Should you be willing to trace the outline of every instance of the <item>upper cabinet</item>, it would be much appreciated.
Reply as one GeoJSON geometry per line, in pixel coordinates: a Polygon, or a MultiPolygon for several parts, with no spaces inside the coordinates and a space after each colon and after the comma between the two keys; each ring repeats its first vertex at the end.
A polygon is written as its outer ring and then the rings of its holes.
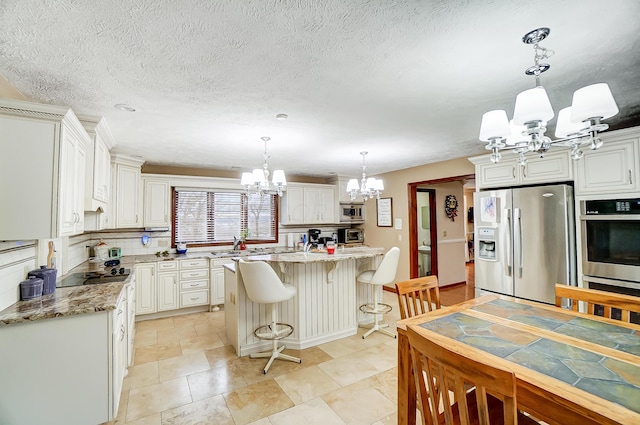
{"type": "Polygon", "coordinates": [[[112,222],[115,228],[138,228],[143,227],[143,218],[141,212],[142,208],[141,195],[141,167],[144,161],[138,159],[120,155],[113,155],[111,159],[112,163],[112,209],[113,215],[112,222]]]}
{"type": "Polygon", "coordinates": [[[635,134],[630,134],[609,138],[602,137],[604,145],[596,150],[585,150],[585,155],[576,165],[576,195],[620,194],[640,191],[640,165],[640,148],[638,136],[640,132],[636,131],[635,134]]]}
{"type": "Polygon", "coordinates": [[[294,224],[332,224],[336,223],[336,215],[337,209],[335,199],[335,186],[331,185],[309,184],[289,184],[285,193],[281,200],[281,223],[285,225],[294,224]]]}
{"type": "Polygon", "coordinates": [[[111,175],[111,164],[109,151],[115,144],[113,137],[104,118],[81,115],[78,117],[92,140],[87,149],[87,156],[85,198],[84,209],[87,211],[95,211],[100,208],[106,213],[110,199],[111,175]]]}
{"type": "Polygon", "coordinates": [[[476,184],[479,189],[491,188],[570,181],[573,180],[572,162],[566,149],[547,152],[543,158],[531,155],[527,156],[527,163],[524,167],[517,163],[518,157],[506,154],[498,163],[491,162],[490,155],[470,158],[471,162],[475,164],[476,174],[476,184]]]}
{"type": "Polygon", "coordinates": [[[87,147],[90,142],[89,136],[73,112],[67,108],[22,101],[0,99],[0,182],[0,195],[3,206],[0,210],[0,240],[13,240],[53,238],[80,233],[84,230],[84,190],[87,147]]]}
{"type": "Polygon", "coordinates": [[[165,228],[169,228],[170,224],[170,186],[168,182],[144,178],[144,183],[144,227],[165,228]]]}

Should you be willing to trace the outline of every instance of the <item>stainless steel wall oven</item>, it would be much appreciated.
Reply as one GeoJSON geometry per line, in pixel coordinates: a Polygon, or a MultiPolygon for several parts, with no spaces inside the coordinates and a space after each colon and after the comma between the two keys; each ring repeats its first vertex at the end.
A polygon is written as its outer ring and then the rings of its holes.
{"type": "MultiPolygon", "coordinates": [[[[583,201],[581,207],[582,247],[582,266],[584,286],[593,289],[636,296],[640,297],[640,199],[617,199],[615,200],[601,200],[583,201]]],[[[633,323],[640,324],[640,314],[632,313],[630,318],[633,323]]],[[[611,315],[615,318],[617,312],[614,310],[611,315]]],[[[596,314],[600,314],[596,306],[596,314]]]]}

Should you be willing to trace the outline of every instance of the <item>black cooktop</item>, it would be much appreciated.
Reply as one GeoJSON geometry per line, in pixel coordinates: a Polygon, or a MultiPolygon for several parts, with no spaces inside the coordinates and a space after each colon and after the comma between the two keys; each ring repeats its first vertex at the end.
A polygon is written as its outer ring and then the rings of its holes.
{"type": "Polygon", "coordinates": [[[121,282],[127,279],[132,270],[121,267],[113,267],[111,269],[99,272],[84,272],[72,273],[55,283],[57,288],[78,286],[96,284],[115,282],[121,282]]]}

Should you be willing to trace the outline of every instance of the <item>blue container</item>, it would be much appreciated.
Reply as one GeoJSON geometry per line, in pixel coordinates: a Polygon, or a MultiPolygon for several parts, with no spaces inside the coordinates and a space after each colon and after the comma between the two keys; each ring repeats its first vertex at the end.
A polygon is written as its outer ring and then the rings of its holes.
{"type": "Polygon", "coordinates": [[[56,288],[57,269],[53,268],[47,268],[44,264],[38,269],[33,270],[28,273],[28,277],[33,276],[39,278],[43,280],[43,286],[42,295],[46,295],[54,292],[56,288]]]}
{"type": "Polygon", "coordinates": [[[29,279],[20,283],[21,300],[29,300],[41,297],[43,289],[43,279],[34,276],[30,276],[29,279]]]}

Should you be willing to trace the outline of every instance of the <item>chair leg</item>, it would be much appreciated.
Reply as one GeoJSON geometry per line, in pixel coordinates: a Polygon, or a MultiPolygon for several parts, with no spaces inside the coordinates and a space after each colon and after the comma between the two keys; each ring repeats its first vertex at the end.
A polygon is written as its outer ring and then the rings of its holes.
{"type": "Polygon", "coordinates": [[[279,359],[301,363],[301,359],[282,353],[285,348],[284,344],[279,347],[278,346],[277,317],[277,312],[275,304],[270,304],[271,314],[271,323],[270,327],[271,331],[272,346],[271,351],[268,351],[250,354],[250,359],[261,358],[270,358],[263,370],[263,374],[266,374],[271,365],[275,359],[279,359]]]}
{"type": "MultiPolygon", "coordinates": [[[[387,329],[390,326],[386,323],[381,324],[379,318],[379,314],[375,313],[374,316],[374,322],[370,329],[361,337],[364,339],[373,333],[373,332],[378,331],[394,338],[397,338],[397,335],[387,329]]],[[[374,288],[374,309],[378,310],[379,303],[378,288],[374,288]]]]}

